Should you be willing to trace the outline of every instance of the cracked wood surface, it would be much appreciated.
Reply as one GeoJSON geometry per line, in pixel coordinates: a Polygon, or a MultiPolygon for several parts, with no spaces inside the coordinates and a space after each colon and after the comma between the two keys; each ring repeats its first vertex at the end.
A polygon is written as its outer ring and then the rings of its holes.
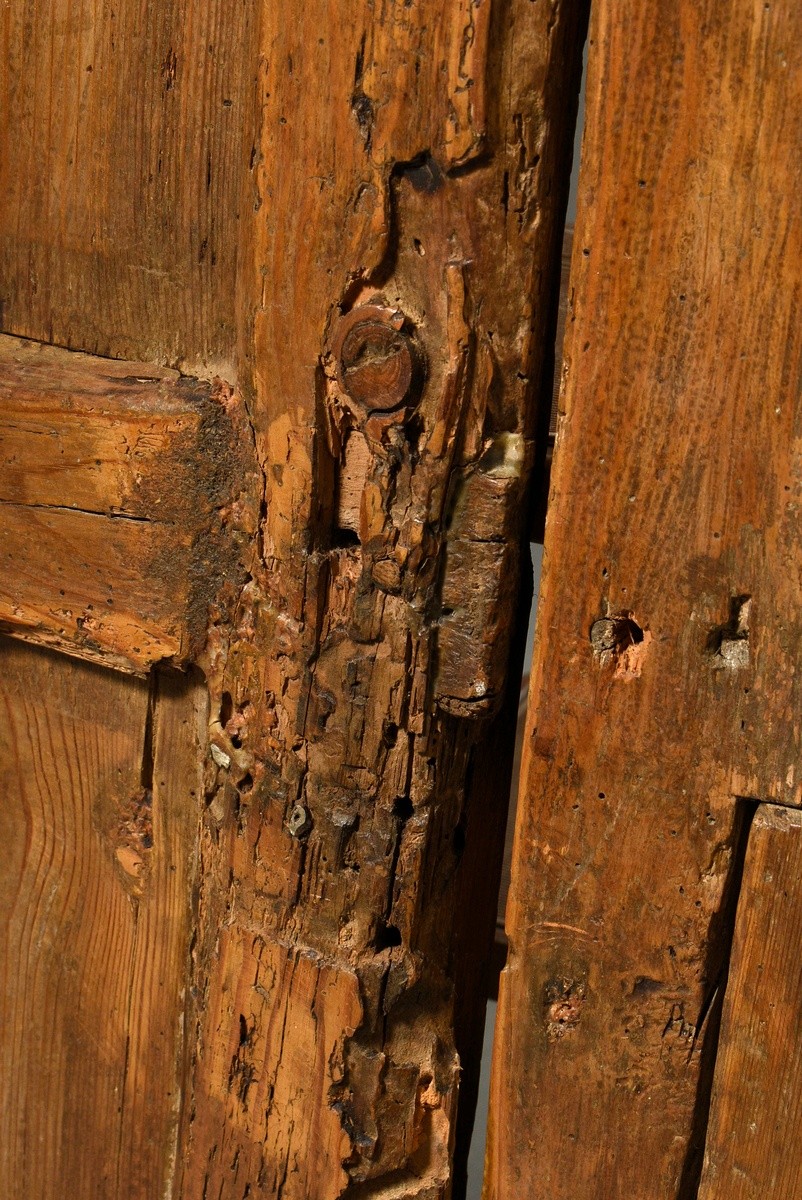
{"type": "Polygon", "coordinates": [[[182,1026],[202,790],[199,750],[205,739],[205,691],[179,678],[161,677],[155,686],[0,637],[0,767],[4,800],[0,817],[4,862],[0,880],[0,1050],[3,1066],[0,1111],[0,1192],[11,1200],[33,1197],[155,1197],[167,1194],[174,1161],[182,1078],[182,1026]]]}
{"type": "MultiPolygon", "coordinates": [[[[559,280],[561,211],[565,201],[585,5],[461,1],[450,5],[263,7],[257,107],[263,116],[247,190],[240,314],[240,371],[265,481],[261,540],[249,565],[252,579],[211,634],[204,664],[212,696],[215,767],[209,774],[191,1039],[195,1068],[183,1115],[178,1195],[240,1196],[250,1187],[290,1200],[341,1196],[444,1197],[449,1191],[459,1072],[458,1041],[476,1037],[476,1019],[463,995],[454,1029],[455,934],[470,942],[469,914],[456,911],[457,896],[477,901],[474,923],[489,951],[501,825],[491,780],[487,802],[475,788],[469,815],[465,779],[482,758],[488,724],[502,699],[517,582],[525,481],[533,459],[534,395],[546,380],[559,280]],[[488,895],[466,888],[459,872],[466,834],[488,842],[488,895]]],[[[477,978],[459,983],[482,1006],[477,978]]]]}
{"type": "Polygon", "coordinates": [[[185,664],[204,643],[209,605],[224,578],[236,568],[236,491],[242,484],[250,436],[243,415],[227,385],[205,383],[153,365],[96,358],[10,337],[0,337],[0,628],[19,637],[126,670],[142,672],[163,659],[185,664]]]}
{"type": "Polygon", "coordinates": [[[577,1200],[693,1197],[700,1173],[716,1023],[731,932],[743,809],[739,795],[800,804],[800,548],[802,327],[799,322],[802,258],[799,217],[802,11],[795,3],[601,3],[594,6],[564,368],[507,924],[511,953],[501,983],[493,1073],[486,1196],[577,1200]]]}
{"type": "MultiPolygon", "coordinates": [[[[40,402],[58,407],[59,475],[52,475],[37,432],[15,433],[11,459],[29,470],[5,469],[6,557],[29,591],[72,585],[69,621],[22,613],[43,639],[128,669],[196,658],[204,671],[211,701],[198,886],[185,1012],[185,1069],[171,1189],[173,1196],[326,1200],[340,1195],[445,1198],[450,1188],[460,1063],[474,1089],[483,1016],[482,946],[490,947],[510,755],[503,703],[538,395],[547,403],[565,205],[586,3],[468,0],[380,6],[262,4],[234,12],[216,5],[197,13],[178,0],[136,8],[126,0],[116,11],[96,5],[10,16],[3,168],[10,200],[0,221],[0,294],[5,331],[84,350],[181,367],[193,382],[163,374],[144,398],[137,365],[111,427],[87,381],[80,428],[57,395],[40,402]],[[243,454],[255,444],[260,475],[240,463],[211,507],[184,484],[173,411],[162,413],[164,446],[132,484],[113,427],[150,427],[167,391],[220,377],[204,395],[219,396],[243,454]],[[193,559],[210,513],[240,556],[232,570],[220,570],[220,551],[193,559]],[[120,570],[128,600],[122,624],[96,615],[112,570],[120,570]],[[199,577],[206,585],[201,636],[185,635],[186,594],[199,577]],[[22,571],[40,542],[56,573],[22,571]],[[186,508],[165,522],[162,505],[187,499],[186,508]],[[154,562],[148,538],[173,551],[154,562]],[[86,449],[105,465],[98,478],[86,449]]],[[[142,1162],[108,1194],[152,1197],[164,1145],[154,1136],[142,1162]]],[[[190,423],[193,463],[220,458],[190,423]]],[[[130,831],[119,848],[123,864],[136,869],[138,846],[130,831]]],[[[89,666],[63,663],[64,685],[79,677],[89,666]]],[[[64,787],[79,812],[84,795],[64,787]]]]}

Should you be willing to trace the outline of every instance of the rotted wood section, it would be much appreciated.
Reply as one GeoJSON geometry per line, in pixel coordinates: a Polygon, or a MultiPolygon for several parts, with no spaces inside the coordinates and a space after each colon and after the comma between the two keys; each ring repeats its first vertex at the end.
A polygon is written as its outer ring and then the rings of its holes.
{"type": "Polygon", "coordinates": [[[454,1009],[455,986],[483,1005],[480,980],[460,974],[454,935],[492,942],[494,891],[503,835],[505,770],[477,769],[504,692],[538,389],[549,395],[545,363],[554,336],[561,238],[585,12],[584,4],[429,3],[372,10],[360,3],[263,6],[258,104],[263,120],[249,175],[241,310],[241,383],[253,420],[265,484],[262,534],[229,630],[213,631],[207,654],[217,772],[210,775],[191,1042],[194,1071],[187,1103],[179,1195],[241,1196],[249,1185],[287,1200],[349,1196],[445,1197],[450,1190],[462,1040],[478,1026],[469,1001],[454,1009]],[[487,876],[473,894],[460,871],[468,835],[487,844],[487,876]],[[485,798],[465,778],[491,783],[485,798]]]}
{"type": "MultiPolygon", "coordinates": [[[[557,437],[507,925],[511,951],[501,984],[493,1075],[486,1198],[544,1200],[673,1200],[695,1196],[702,1167],[713,1060],[749,812],[739,796],[800,806],[802,596],[800,589],[802,296],[802,226],[799,221],[802,11],[796,3],[600,2],[593,7],[585,127],[557,437]]],[[[726,1051],[703,1196],[760,1195],[730,1181],[745,1162],[727,1138],[733,1049],[726,1051]]],[[[750,897],[745,891],[729,1028],[735,1028],[751,939],[750,897]]],[[[748,875],[757,905],[769,905],[757,848],[748,875]]],[[[788,1024],[798,981],[793,972],[779,987],[792,1005],[774,1017],[788,1024]]],[[[795,1195],[796,1157],[788,1167],[777,1195],[795,1195]]],[[[750,1143],[773,1136],[762,1119],[750,1143]]],[[[760,840],[780,837],[766,826],[760,840]]]]}
{"type": "Polygon", "coordinates": [[[204,644],[211,603],[224,585],[237,578],[237,535],[248,536],[237,501],[248,477],[249,430],[230,386],[194,380],[153,365],[96,358],[9,337],[0,337],[0,629],[20,637],[125,670],[143,672],[162,659],[181,664],[196,658],[204,644]]]}

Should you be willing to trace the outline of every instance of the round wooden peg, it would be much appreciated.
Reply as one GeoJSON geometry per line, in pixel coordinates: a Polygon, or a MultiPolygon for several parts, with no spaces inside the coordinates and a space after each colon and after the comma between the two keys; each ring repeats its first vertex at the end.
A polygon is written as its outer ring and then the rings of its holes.
{"type": "Polygon", "coordinates": [[[412,338],[405,328],[406,318],[400,310],[379,304],[368,304],[357,307],[341,317],[337,323],[332,341],[332,351],[335,359],[338,383],[351,402],[366,414],[395,411],[407,402],[420,374],[420,360],[412,338]]]}

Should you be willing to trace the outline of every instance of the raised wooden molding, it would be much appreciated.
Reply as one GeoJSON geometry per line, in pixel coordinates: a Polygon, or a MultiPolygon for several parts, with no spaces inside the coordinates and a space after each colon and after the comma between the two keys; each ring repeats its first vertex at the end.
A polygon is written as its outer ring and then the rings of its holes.
{"type": "Polygon", "coordinates": [[[248,441],[242,437],[240,408],[229,386],[190,379],[155,365],[108,360],[9,337],[0,337],[0,629],[9,634],[128,671],[143,672],[159,661],[182,664],[197,656],[204,643],[210,600],[237,571],[235,524],[248,525],[234,501],[242,487],[248,441]]]}

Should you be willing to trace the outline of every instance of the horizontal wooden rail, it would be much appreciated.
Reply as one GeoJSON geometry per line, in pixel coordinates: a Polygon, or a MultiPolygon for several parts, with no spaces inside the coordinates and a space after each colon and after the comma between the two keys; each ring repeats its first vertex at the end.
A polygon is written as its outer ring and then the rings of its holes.
{"type": "Polygon", "coordinates": [[[9,337],[0,337],[0,629],[13,635],[137,673],[164,659],[180,664],[193,658],[205,638],[209,601],[235,567],[237,556],[231,518],[245,468],[243,439],[238,436],[238,407],[227,386],[184,377],[165,368],[103,359],[9,337]]]}

